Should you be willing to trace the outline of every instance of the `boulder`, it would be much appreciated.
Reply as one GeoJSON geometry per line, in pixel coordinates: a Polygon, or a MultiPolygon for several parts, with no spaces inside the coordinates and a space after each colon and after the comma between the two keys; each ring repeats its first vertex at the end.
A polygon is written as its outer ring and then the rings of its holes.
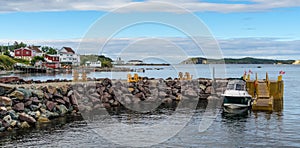
{"type": "Polygon", "coordinates": [[[2,126],[6,128],[10,126],[10,124],[4,120],[0,120],[2,122],[2,126]]]}
{"type": "Polygon", "coordinates": [[[191,88],[187,89],[185,92],[184,90],[184,95],[188,97],[198,97],[198,95],[196,91],[191,88]]]}
{"type": "Polygon", "coordinates": [[[51,111],[52,111],[56,104],[55,103],[51,101],[47,101],[46,105],[48,110],[51,111]]]}
{"type": "Polygon", "coordinates": [[[0,111],[7,111],[7,108],[3,106],[1,106],[0,109],[0,111]]]}
{"type": "Polygon", "coordinates": [[[46,123],[51,121],[46,117],[41,116],[41,117],[38,118],[38,122],[42,123],[46,123]]]}
{"type": "Polygon", "coordinates": [[[61,105],[57,105],[56,107],[59,111],[60,115],[65,115],[68,111],[69,110],[65,107],[67,106],[61,105]]]}
{"type": "Polygon", "coordinates": [[[18,103],[13,106],[13,109],[16,111],[24,111],[24,103],[20,102],[22,103],[18,103]]]}
{"type": "Polygon", "coordinates": [[[63,97],[64,102],[69,103],[70,103],[70,99],[67,97],[63,97]]]}
{"type": "Polygon", "coordinates": [[[20,127],[23,128],[30,128],[30,125],[25,121],[21,123],[20,127]]]}
{"type": "Polygon", "coordinates": [[[73,94],[73,90],[71,90],[67,93],[67,97],[69,97],[73,94]]]}
{"type": "Polygon", "coordinates": [[[31,100],[29,100],[24,103],[24,104],[26,107],[31,105],[33,101],[31,100]]]}
{"type": "Polygon", "coordinates": [[[34,104],[38,104],[42,102],[42,101],[37,98],[38,97],[33,97],[32,100],[33,105],[34,104]]]}
{"type": "Polygon", "coordinates": [[[47,89],[49,93],[53,95],[57,93],[57,91],[56,87],[50,86],[49,85],[47,89]]]}
{"type": "Polygon", "coordinates": [[[17,120],[19,117],[19,115],[13,110],[9,110],[8,112],[11,117],[13,120],[17,120]]]}
{"type": "Polygon", "coordinates": [[[71,104],[74,105],[78,106],[78,102],[76,97],[74,96],[76,95],[71,95],[70,100],[71,104]]]}
{"type": "Polygon", "coordinates": [[[10,123],[11,128],[12,127],[15,127],[16,126],[18,122],[16,120],[12,120],[10,123]]]}
{"type": "Polygon", "coordinates": [[[6,91],[4,87],[0,86],[0,95],[5,95],[6,93],[6,91]]]}
{"type": "Polygon", "coordinates": [[[33,104],[29,106],[30,110],[33,111],[37,111],[40,107],[40,105],[33,105],[33,104]]]}
{"type": "Polygon", "coordinates": [[[204,90],[202,91],[206,90],[206,85],[202,84],[199,85],[201,86],[199,86],[201,90],[204,90]]]}
{"type": "Polygon", "coordinates": [[[29,113],[28,111],[28,115],[36,119],[37,118],[40,116],[40,112],[39,111],[35,112],[34,111],[30,111],[29,113]]]}
{"type": "Polygon", "coordinates": [[[9,124],[12,122],[12,119],[10,115],[6,115],[8,116],[3,117],[3,120],[9,124]]]}
{"type": "Polygon", "coordinates": [[[23,100],[25,98],[25,94],[22,92],[18,90],[13,91],[10,95],[9,93],[9,97],[14,98],[18,98],[16,99],[23,100]]]}
{"type": "Polygon", "coordinates": [[[205,91],[206,94],[211,94],[212,88],[211,86],[208,86],[205,91]]]}
{"type": "Polygon", "coordinates": [[[41,90],[35,89],[37,90],[31,90],[31,92],[37,96],[39,98],[43,98],[44,96],[44,94],[42,90],[41,90]]]}
{"type": "Polygon", "coordinates": [[[35,123],[36,121],[33,117],[25,113],[21,113],[19,114],[19,118],[21,121],[25,121],[29,123],[35,123]]]}
{"type": "Polygon", "coordinates": [[[56,99],[55,101],[61,104],[65,104],[65,101],[62,99],[56,99]]]}
{"type": "Polygon", "coordinates": [[[0,98],[0,104],[2,104],[6,106],[12,106],[12,100],[10,98],[3,96],[1,97],[0,98]]]}

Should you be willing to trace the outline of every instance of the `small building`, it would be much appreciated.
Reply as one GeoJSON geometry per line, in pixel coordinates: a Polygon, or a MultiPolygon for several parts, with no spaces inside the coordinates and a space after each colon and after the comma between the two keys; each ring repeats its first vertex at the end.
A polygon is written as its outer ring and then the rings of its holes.
{"type": "Polygon", "coordinates": [[[102,65],[101,61],[92,62],[90,61],[86,61],[85,64],[85,66],[90,67],[101,67],[102,65]]]}
{"type": "Polygon", "coordinates": [[[127,63],[127,64],[132,65],[144,64],[143,63],[143,61],[139,60],[129,60],[127,63]]]}
{"type": "Polygon", "coordinates": [[[52,68],[55,69],[60,68],[59,55],[49,55],[47,54],[44,56],[45,60],[46,61],[44,66],[48,68],[52,68]]]}
{"type": "Polygon", "coordinates": [[[113,61],[112,64],[115,65],[124,65],[125,64],[124,60],[122,60],[119,56],[116,61],[115,59],[114,63],[113,61]]]}

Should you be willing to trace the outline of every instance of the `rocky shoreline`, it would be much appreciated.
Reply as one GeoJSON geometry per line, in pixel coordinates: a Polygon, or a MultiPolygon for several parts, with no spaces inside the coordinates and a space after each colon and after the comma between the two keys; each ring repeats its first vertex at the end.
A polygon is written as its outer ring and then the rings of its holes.
{"type": "Polygon", "coordinates": [[[167,106],[170,104],[191,99],[195,101],[206,99],[213,94],[214,95],[219,95],[224,92],[229,79],[221,79],[217,80],[205,79],[200,78],[196,80],[184,81],[176,79],[154,79],[144,78],[138,82],[129,83],[126,81],[116,80],[112,80],[105,78],[107,79],[87,79],[90,81],[84,82],[73,82],[66,80],[49,80],[45,82],[37,81],[25,81],[15,79],[14,81],[6,81],[6,84],[0,84],[0,132],[9,131],[15,129],[19,129],[33,127],[38,123],[51,122],[52,119],[68,115],[79,115],[104,109],[109,110],[109,109],[123,107],[135,110],[141,112],[146,112],[159,106],[167,106]]]}

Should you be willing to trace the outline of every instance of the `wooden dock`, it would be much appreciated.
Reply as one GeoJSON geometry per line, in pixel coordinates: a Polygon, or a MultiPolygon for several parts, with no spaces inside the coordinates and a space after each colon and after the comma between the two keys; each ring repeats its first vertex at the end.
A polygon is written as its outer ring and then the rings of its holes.
{"type": "Polygon", "coordinates": [[[266,79],[262,80],[258,80],[256,75],[256,79],[251,81],[252,80],[247,80],[247,88],[250,95],[255,99],[252,105],[252,110],[255,111],[281,111],[283,108],[283,92],[284,84],[282,80],[282,76],[281,75],[279,76],[277,81],[270,81],[268,78],[268,74],[266,74],[266,79]]]}

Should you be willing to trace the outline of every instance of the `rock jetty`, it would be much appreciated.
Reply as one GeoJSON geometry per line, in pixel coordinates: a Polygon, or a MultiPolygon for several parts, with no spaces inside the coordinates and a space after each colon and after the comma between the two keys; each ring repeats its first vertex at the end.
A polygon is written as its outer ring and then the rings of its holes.
{"type": "Polygon", "coordinates": [[[183,99],[193,99],[198,101],[200,99],[207,99],[211,94],[219,95],[224,92],[227,84],[227,79],[216,80],[214,81],[210,79],[200,79],[188,81],[183,81],[176,79],[150,79],[145,77],[138,82],[127,83],[126,81],[106,79],[87,79],[90,81],[84,82],[73,82],[65,80],[54,80],[45,82],[41,82],[18,80],[18,82],[11,81],[9,84],[14,84],[22,82],[23,85],[12,85],[0,84],[0,131],[3,131],[16,129],[34,127],[38,123],[51,122],[51,119],[67,115],[76,115],[88,112],[104,109],[109,109],[122,106],[129,107],[133,105],[147,102],[149,106],[145,105],[137,111],[148,111],[158,106],[171,104],[182,100],[183,99]]]}

